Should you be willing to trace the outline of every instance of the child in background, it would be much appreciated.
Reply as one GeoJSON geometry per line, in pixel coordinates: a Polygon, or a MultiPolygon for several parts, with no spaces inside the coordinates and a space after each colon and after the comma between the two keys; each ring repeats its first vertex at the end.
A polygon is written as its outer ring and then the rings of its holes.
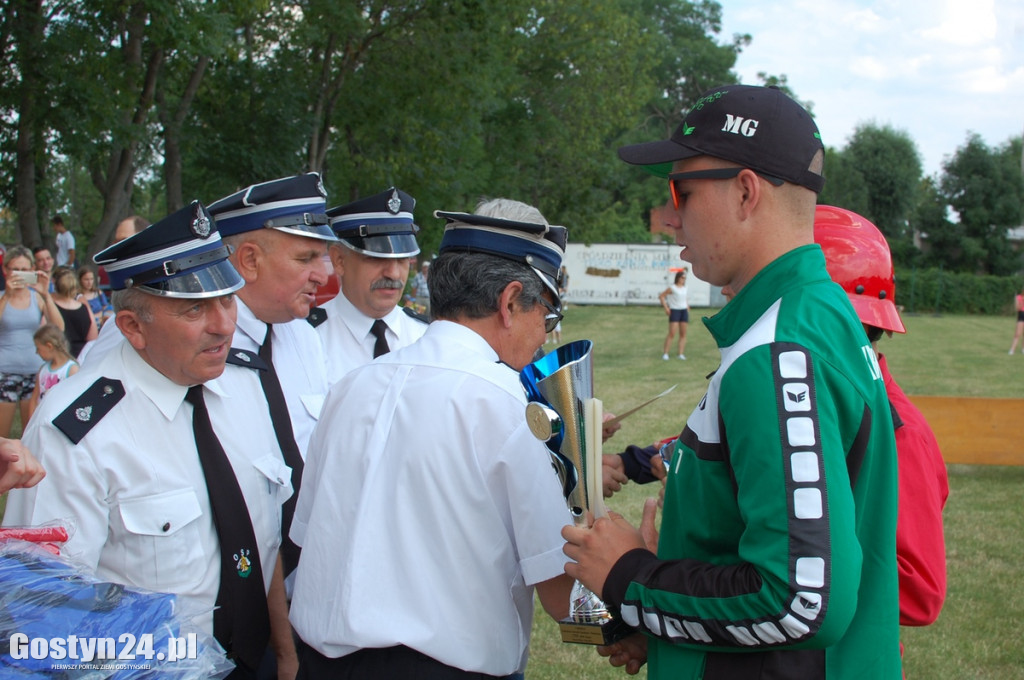
{"type": "Polygon", "coordinates": [[[104,292],[97,287],[97,279],[95,271],[89,267],[81,267],[78,271],[78,278],[80,293],[77,298],[80,301],[88,304],[94,317],[97,329],[113,314],[112,306],[104,292]]]}
{"type": "Polygon", "coordinates": [[[46,324],[35,332],[33,337],[37,353],[45,362],[39,370],[30,403],[32,412],[48,390],[61,381],[78,372],[80,366],[70,352],[66,336],[56,325],[46,324]]]}

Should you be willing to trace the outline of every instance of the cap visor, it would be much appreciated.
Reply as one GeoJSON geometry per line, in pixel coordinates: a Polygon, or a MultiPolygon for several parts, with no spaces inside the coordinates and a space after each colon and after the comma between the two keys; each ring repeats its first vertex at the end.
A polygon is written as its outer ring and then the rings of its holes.
{"type": "Polygon", "coordinates": [[[889,331],[900,333],[906,333],[905,327],[894,304],[888,301],[868,300],[855,296],[849,296],[852,304],[860,320],[864,323],[889,331]]]}
{"type": "Polygon", "coordinates": [[[620,159],[630,164],[644,166],[645,170],[658,177],[667,178],[675,161],[702,155],[698,150],[683,146],[672,140],[662,140],[658,141],[620,147],[618,153],[620,159]]]}
{"type": "Polygon", "coordinates": [[[334,232],[328,224],[298,224],[285,227],[275,227],[276,230],[300,236],[328,241],[337,241],[338,239],[334,232]]]}
{"type": "Polygon", "coordinates": [[[228,260],[222,260],[210,266],[189,272],[162,281],[152,282],[137,287],[142,290],[157,295],[174,298],[199,299],[217,297],[233,293],[244,286],[244,281],[228,260]]]}
{"type": "Polygon", "coordinates": [[[352,249],[372,257],[393,258],[412,257],[420,253],[420,249],[418,245],[414,234],[392,234],[369,237],[344,237],[340,240],[352,249]]]}

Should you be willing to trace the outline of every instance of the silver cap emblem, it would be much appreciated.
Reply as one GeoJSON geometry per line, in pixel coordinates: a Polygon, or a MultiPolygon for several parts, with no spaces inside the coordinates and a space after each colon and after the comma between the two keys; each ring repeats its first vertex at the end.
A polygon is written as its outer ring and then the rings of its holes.
{"type": "Polygon", "coordinates": [[[401,200],[396,190],[394,190],[392,194],[387,203],[387,207],[392,214],[397,214],[401,207],[401,200]]]}

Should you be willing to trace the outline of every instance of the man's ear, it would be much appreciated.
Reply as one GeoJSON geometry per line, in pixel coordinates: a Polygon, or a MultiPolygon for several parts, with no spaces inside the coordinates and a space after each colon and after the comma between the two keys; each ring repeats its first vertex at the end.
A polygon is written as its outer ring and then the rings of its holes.
{"type": "Polygon", "coordinates": [[[498,310],[503,328],[511,328],[512,324],[512,318],[520,299],[523,289],[523,284],[519,281],[512,281],[503,289],[499,296],[498,305],[498,310]]]}
{"type": "Polygon", "coordinates": [[[343,276],[344,271],[345,251],[346,247],[338,244],[331,244],[328,248],[328,253],[335,274],[339,277],[343,276]]]}
{"type": "Polygon", "coordinates": [[[762,198],[762,187],[761,180],[754,171],[745,168],[738,176],[740,187],[740,202],[738,207],[739,213],[738,217],[742,220],[748,219],[762,198]]]}
{"type": "Polygon", "coordinates": [[[258,276],[260,262],[263,254],[262,249],[258,244],[252,241],[247,241],[237,245],[237,247],[231,258],[232,263],[247,284],[255,282],[258,276]]]}
{"type": "Polygon", "coordinates": [[[147,344],[146,339],[145,327],[138,315],[134,311],[122,309],[116,313],[115,322],[118,328],[122,333],[128,342],[138,351],[144,350],[147,344]]]}

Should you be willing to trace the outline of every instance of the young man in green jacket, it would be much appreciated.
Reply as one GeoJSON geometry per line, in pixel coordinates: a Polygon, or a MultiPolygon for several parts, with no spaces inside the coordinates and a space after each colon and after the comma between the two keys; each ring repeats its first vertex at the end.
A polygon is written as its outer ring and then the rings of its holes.
{"type": "Polygon", "coordinates": [[[567,572],[620,609],[624,620],[641,633],[600,651],[633,674],[649,659],[651,678],[695,679],[746,678],[898,679],[900,674],[895,528],[897,505],[896,457],[891,414],[876,358],[844,291],[830,280],[820,248],[813,243],[815,200],[822,187],[823,144],[808,113],[777,89],[728,84],[703,94],[670,140],[621,148],[620,157],[669,180],[679,245],[697,277],[735,293],[725,309],[705,322],[721,351],[721,361],[706,394],[685,424],[669,469],[660,539],[653,555],[654,504],[647,504],[641,534],[615,514],[583,529],[565,527],[567,572]]]}

